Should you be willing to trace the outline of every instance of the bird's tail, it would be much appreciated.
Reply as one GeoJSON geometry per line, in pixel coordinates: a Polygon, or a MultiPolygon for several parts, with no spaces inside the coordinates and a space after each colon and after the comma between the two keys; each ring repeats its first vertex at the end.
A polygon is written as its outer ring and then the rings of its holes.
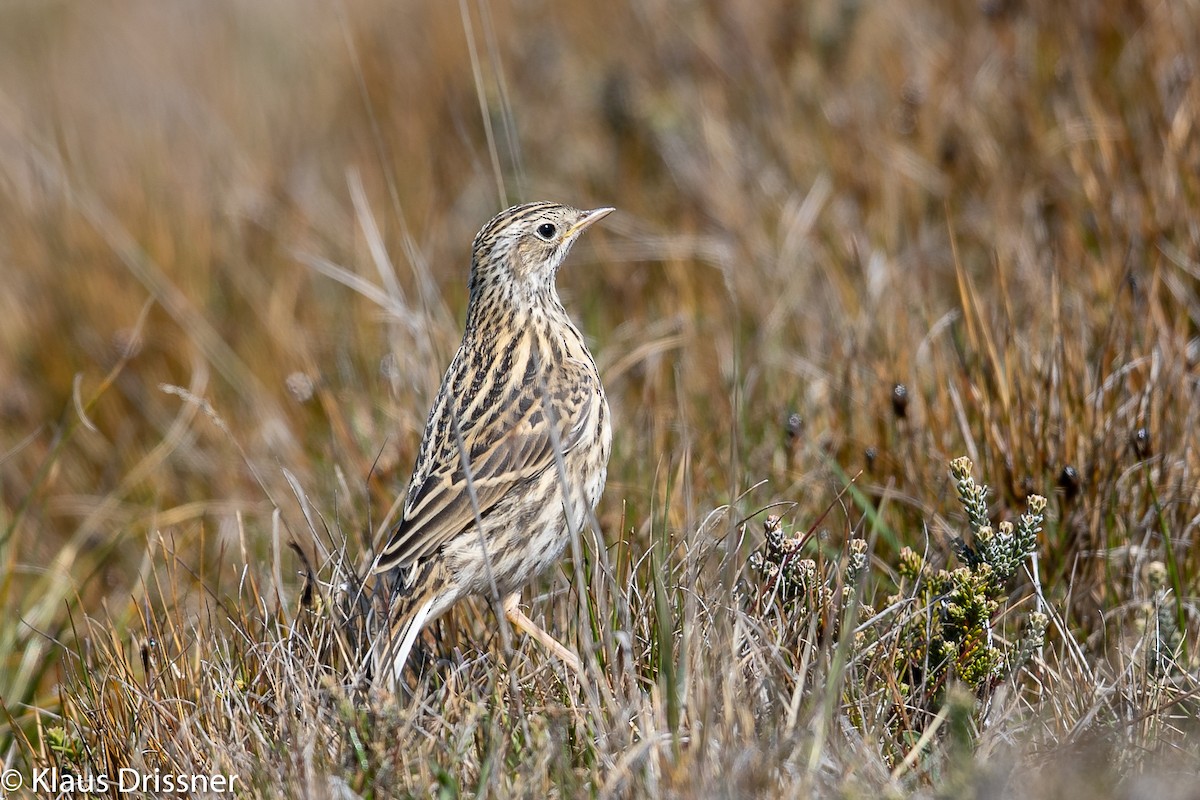
{"type": "Polygon", "coordinates": [[[426,621],[436,598],[430,596],[416,609],[415,613],[389,631],[391,635],[378,637],[373,648],[374,676],[374,684],[376,688],[383,689],[394,688],[401,684],[406,663],[417,638],[426,621]]]}
{"type": "Polygon", "coordinates": [[[401,685],[405,669],[417,638],[426,624],[431,621],[431,614],[439,598],[434,564],[427,563],[402,572],[394,572],[391,576],[392,593],[382,618],[388,622],[381,626],[371,648],[372,686],[381,690],[395,689],[401,685]]]}

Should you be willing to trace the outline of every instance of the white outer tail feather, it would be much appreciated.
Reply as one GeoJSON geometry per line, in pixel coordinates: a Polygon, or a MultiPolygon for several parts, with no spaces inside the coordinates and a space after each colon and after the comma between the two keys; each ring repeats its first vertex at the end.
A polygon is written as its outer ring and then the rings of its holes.
{"type": "Polygon", "coordinates": [[[378,687],[380,681],[387,681],[384,675],[391,675],[390,686],[395,687],[400,685],[407,659],[437,597],[431,597],[421,605],[406,626],[403,638],[389,665],[388,663],[389,654],[393,649],[390,641],[379,639],[382,649],[377,662],[376,679],[378,687]]]}

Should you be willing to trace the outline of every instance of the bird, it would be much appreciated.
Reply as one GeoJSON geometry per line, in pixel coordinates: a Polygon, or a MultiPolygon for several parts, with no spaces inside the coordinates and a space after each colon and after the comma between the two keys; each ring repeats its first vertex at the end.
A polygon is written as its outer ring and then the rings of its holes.
{"type": "Polygon", "coordinates": [[[610,412],[598,369],[582,335],[565,310],[556,287],[556,275],[579,235],[615,210],[609,206],[587,211],[552,202],[531,202],[506,209],[486,223],[472,241],[465,328],[461,344],[446,371],[427,420],[400,517],[374,559],[372,572],[390,577],[391,591],[385,635],[374,642],[375,675],[399,683],[409,654],[420,631],[469,594],[499,600],[508,622],[539,642],[577,673],[582,669],[578,656],[529,619],[518,606],[520,589],[558,561],[572,536],[587,524],[604,489],[612,443],[610,412]]]}

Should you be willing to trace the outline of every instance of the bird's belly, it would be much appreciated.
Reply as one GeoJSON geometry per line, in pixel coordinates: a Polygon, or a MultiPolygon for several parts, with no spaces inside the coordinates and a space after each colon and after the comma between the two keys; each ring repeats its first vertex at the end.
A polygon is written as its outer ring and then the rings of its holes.
{"type": "Polygon", "coordinates": [[[540,477],[539,491],[517,492],[499,504],[485,523],[487,532],[481,538],[475,526],[450,542],[444,551],[447,564],[464,589],[460,595],[475,594],[490,597],[495,593],[502,597],[516,591],[558,562],[570,541],[571,530],[581,531],[589,524],[592,510],[604,488],[605,470],[603,464],[596,470],[592,470],[583,486],[576,487],[571,493],[570,521],[557,470],[552,469],[540,477]]]}
{"type": "MultiPolygon", "coordinates": [[[[482,538],[472,529],[448,545],[444,552],[447,564],[464,594],[476,594],[489,597],[495,593],[502,597],[515,591],[557,562],[569,541],[565,516],[560,507],[557,515],[538,514],[539,509],[531,507],[528,514],[516,513],[505,527],[490,527],[486,536],[482,538]]],[[[513,509],[519,512],[527,509],[513,509]]]]}

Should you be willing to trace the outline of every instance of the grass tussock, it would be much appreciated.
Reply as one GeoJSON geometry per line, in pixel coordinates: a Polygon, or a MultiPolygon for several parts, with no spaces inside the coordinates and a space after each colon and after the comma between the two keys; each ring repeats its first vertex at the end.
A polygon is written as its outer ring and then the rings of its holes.
{"type": "Polygon", "coordinates": [[[225,774],[242,797],[438,797],[1189,796],[1200,761],[1196,603],[1200,566],[1200,9],[1193,3],[732,3],[361,3],[327,4],[8,4],[0,15],[0,757],[21,775],[225,774]],[[460,334],[469,238],[502,205],[535,197],[620,208],[559,275],[565,301],[593,342],[615,415],[614,457],[597,519],[560,568],[525,592],[532,614],[582,655],[581,678],[523,639],[508,640],[486,601],[466,603],[429,630],[405,693],[363,697],[345,676],[359,636],[352,598],[371,548],[394,518],[433,393],[460,334]]]}

